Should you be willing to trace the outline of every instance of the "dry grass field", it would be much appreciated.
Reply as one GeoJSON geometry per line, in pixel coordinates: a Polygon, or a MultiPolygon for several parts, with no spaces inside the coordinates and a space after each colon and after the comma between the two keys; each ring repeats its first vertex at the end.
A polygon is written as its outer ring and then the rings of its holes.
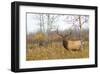
{"type": "Polygon", "coordinates": [[[27,13],[27,25],[26,42],[26,59],[27,61],[36,60],[44,60],[61,59],[70,59],[85,58],[89,58],[89,25],[88,23],[89,15],[80,15],[76,14],[72,15],[67,14],[43,13],[27,13]]]}
{"type": "Polygon", "coordinates": [[[83,50],[81,51],[76,51],[68,50],[70,51],[67,50],[63,47],[61,42],[54,42],[51,44],[46,45],[44,46],[38,47],[37,44],[27,44],[26,59],[27,61],[36,60],[43,60],[58,59],[68,59],[83,58],[88,58],[89,56],[89,46],[88,41],[85,41],[83,46],[83,50]]]}

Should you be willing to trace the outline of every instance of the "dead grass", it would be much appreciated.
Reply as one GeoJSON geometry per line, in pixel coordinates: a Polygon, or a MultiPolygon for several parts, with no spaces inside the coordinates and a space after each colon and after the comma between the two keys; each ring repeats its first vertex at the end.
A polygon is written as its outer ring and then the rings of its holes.
{"type": "Polygon", "coordinates": [[[89,47],[88,42],[85,42],[84,47],[83,45],[83,50],[81,51],[70,51],[72,50],[69,51],[64,48],[61,43],[53,43],[51,46],[50,44],[47,46],[38,47],[37,45],[32,45],[34,44],[27,45],[26,59],[27,61],[34,60],[41,60],[56,59],[68,59],[83,58],[88,58],[89,56],[89,49],[88,45],[89,47]]]}

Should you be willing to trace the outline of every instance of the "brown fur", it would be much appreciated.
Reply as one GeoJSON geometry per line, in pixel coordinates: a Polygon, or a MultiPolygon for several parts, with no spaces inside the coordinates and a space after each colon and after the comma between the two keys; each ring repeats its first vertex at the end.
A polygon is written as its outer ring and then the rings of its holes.
{"type": "Polygon", "coordinates": [[[70,40],[66,41],[68,40],[63,40],[63,45],[65,49],[70,50],[76,50],[74,51],[80,50],[81,46],[81,41],[80,40],[72,41],[70,40]]]}
{"type": "Polygon", "coordinates": [[[73,50],[80,50],[81,46],[81,41],[79,40],[75,41],[68,41],[68,49],[73,50]]]}

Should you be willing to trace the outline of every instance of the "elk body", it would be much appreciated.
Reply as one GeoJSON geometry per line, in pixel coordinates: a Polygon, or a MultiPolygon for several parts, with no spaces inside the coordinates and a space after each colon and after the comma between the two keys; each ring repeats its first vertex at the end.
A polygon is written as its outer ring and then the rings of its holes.
{"type": "Polygon", "coordinates": [[[81,40],[69,40],[66,38],[62,37],[62,44],[64,48],[68,50],[72,50],[77,51],[75,50],[80,50],[82,45],[81,42],[81,40]]]}
{"type": "Polygon", "coordinates": [[[69,35],[70,37],[71,32],[64,35],[60,34],[57,29],[57,33],[62,39],[62,44],[65,49],[69,50],[73,50],[78,51],[76,50],[81,50],[82,46],[82,44],[81,40],[69,40],[69,35]]]}
{"type": "Polygon", "coordinates": [[[81,48],[81,41],[79,40],[75,40],[77,41],[68,41],[68,46],[67,44],[68,48],[68,49],[73,50],[80,50],[81,48]]]}

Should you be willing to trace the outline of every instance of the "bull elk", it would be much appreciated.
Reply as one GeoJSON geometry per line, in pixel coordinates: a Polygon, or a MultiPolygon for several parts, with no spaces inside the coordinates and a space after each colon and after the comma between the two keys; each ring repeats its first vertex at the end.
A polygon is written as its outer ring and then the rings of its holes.
{"type": "Polygon", "coordinates": [[[62,39],[62,44],[65,49],[70,50],[80,50],[82,47],[81,40],[69,40],[70,34],[71,36],[71,30],[68,34],[68,32],[65,34],[64,35],[59,33],[58,30],[58,28],[56,32],[58,36],[59,35],[62,39]]]}

